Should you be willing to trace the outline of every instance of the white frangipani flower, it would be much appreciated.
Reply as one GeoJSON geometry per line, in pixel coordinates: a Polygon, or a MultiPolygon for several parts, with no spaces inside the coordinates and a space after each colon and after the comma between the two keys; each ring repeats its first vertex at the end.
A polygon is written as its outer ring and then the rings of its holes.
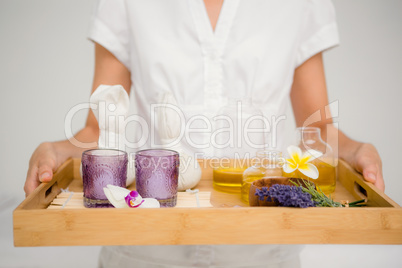
{"type": "Polygon", "coordinates": [[[289,155],[292,158],[286,160],[285,165],[284,163],[283,169],[285,173],[291,173],[295,171],[295,170],[299,170],[302,174],[308,177],[313,179],[317,179],[319,175],[319,172],[316,166],[310,162],[319,157],[322,156],[322,153],[318,151],[312,149],[308,150],[303,153],[299,147],[291,145],[287,148],[289,155]]]}

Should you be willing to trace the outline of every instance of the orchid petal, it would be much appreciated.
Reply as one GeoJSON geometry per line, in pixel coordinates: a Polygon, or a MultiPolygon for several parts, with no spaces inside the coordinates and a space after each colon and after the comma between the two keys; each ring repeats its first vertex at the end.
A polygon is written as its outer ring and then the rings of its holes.
{"type": "Polygon", "coordinates": [[[111,204],[116,208],[126,208],[128,207],[126,203],[124,201],[118,200],[115,198],[111,189],[105,187],[103,188],[105,195],[111,204]]]}
{"type": "Polygon", "coordinates": [[[307,163],[303,165],[298,167],[298,170],[304,175],[312,179],[317,179],[319,175],[319,172],[316,166],[310,163],[307,163]]]}
{"type": "Polygon", "coordinates": [[[310,149],[306,151],[305,151],[303,155],[302,159],[304,163],[308,163],[312,161],[317,158],[321,157],[324,154],[321,152],[316,150],[310,149]]]}
{"type": "Polygon", "coordinates": [[[302,153],[301,149],[298,147],[293,145],[289,145],[291,146],[288,146],[287,150],[289,154],[289,155],[295,164],[299,163],[301,159],[302,153]]]}
{"type": "Polygon", "coordinates": [[[115,200],[118,201],[124,201],[125,196],[127,196],[130,192],[131,191],[125,188],[109,184],[107,186],[108,190],[109,188],[110,193],[115,200]]]}
{"type": "Polygon", "coordinates": [[[160,204],[159,201],[153,198],[145,198],[144,197],[143,202],[138,208],[160,208],[160,204]]]}
{"type": "Polygon", "coordinates": [[[125,200],[128,206],[132,208],[136,208],[140,206],[144,201],[140,195],[139,195],[137,191],[131,191],[125,198],[125,200]]]}

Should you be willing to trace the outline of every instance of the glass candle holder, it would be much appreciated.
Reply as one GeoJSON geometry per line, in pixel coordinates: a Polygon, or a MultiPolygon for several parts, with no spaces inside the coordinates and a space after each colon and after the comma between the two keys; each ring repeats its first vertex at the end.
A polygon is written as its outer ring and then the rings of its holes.
{"type": "Polygon", "coordinates": [[[135,156],[136,186],[138,193],[144,198],[153,198],[157,199],[162,207],[172,207],[176,206],[177,198],[179,167],[180,163],[179,158],[179,153],[173,150],[161,149],[149,149],[138,151],[135,156]]]}
{"type": "Polygon", "coordinates": [[[88,208],[113,207],[108,200],[104,193],[103,188],[109,184],[126,188],[128,156],[126,152],[112,149],[95,149],[91,150],[83,151],[82,158],[83,190],[84,192],[84,206],[88,208]]]}

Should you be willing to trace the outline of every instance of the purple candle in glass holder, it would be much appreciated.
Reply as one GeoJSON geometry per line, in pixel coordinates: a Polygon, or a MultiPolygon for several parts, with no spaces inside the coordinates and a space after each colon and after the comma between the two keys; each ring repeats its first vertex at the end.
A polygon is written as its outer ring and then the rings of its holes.
{"type": "Polygon", "coordinates": [[[84,192],[84,206],[88,208],[113,207],[108,200],[104,193],[103,188],[109,184],[121,187],[126,187],[128,158],[126,152],[112,149],[94,149],[83,152],[82,157],[83,190],[84,192]]]}
{"type": "Polygon", "coordinates": [[[173,150],[161,149],[149,149],[138,151],[135,155],[136,188],[136,189],[143,198],[153,198],[157,199],[162,207],[172,207],[176,206],[177,198],[178,179],[180,162],[179,159],[179,153],[173,150]]]}

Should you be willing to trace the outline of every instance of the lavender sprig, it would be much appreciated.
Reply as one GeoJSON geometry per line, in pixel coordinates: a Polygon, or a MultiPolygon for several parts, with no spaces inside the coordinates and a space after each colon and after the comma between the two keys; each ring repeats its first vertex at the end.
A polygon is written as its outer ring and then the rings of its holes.
{"type": "Polygon", "coordinates": [[[299,182],[295,182],[291,181],[295,186],[297,186],[301,187],[303,192],[308,193],[311,195],[312,199],[316,204],[317,207],[346,207],[344,206],[351,207],[359,207],[366,206],[366,204],[364,204],[368,201],[365,199],[360,200],[345,204],[343,204],[339,202],[333,201],[333,200],[330,195],[329,197],[322,191],[320,187],[316,186],[318,190],[316,190],[313,184],[309,181],[305,181],[303,186],[303,184],[299,182]]]}
{"type": "Polygon", "coordinates": [[[259,190],[257,187],[255,195],[259,196],[259,200],[263,201],[266,198],[267,201],[272,202],[272,201],[276,203],[280,206],[289,207],[299,207],[303,208],[312,207],[316,205],[312,200],[310,194],[303,192],[301,187],[288,185],[275,184],[268,189],[267,187],[263,187],[259,190]]]}
{"type": "Polygon", "coordinates": [[[326,196],[321,189],[317,186],[318,190],[316,190],[313,184],[309,181],[305,181],[303,186],[303,184],[299,182],[290,181],[296,186],[297,186],[301,187],[303,192],[308,193],[310,194],[312,199],[316,204],[317,207],[342,207],[342,204],[338,202],[333,201],[331,197],[326,196]]]}

